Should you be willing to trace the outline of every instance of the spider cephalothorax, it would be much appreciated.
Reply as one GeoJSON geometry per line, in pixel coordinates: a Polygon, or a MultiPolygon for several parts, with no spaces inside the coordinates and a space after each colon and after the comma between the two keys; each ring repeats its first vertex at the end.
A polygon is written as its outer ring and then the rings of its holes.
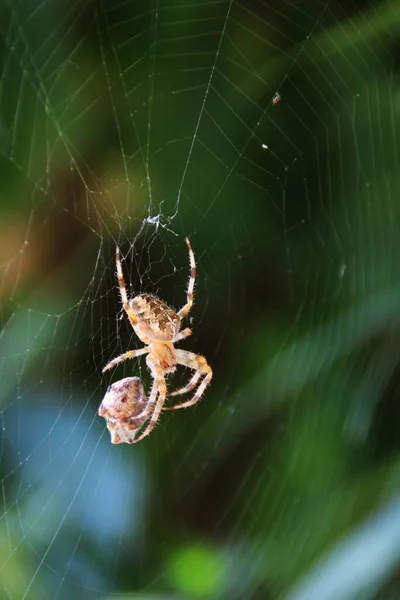
{"type": "Polygon", "coordinates": [[[116,261],[119,286],[123,307],[136,334],[145,345],[143,348],[126,352],[109,362],[103,370],[104,372],[127,359],[147,354],[146,362],[153,376],[153,384],[148,400],[144,395],[140,380],[136,378],[126,378],[110,387],[99,409],[99,414],[106,419],[113,443],[131,443],[138,442],[152,431],[162,410],[170,410],[187,407],[196,403],[204,392],[212,377],[212,371],[204,357],[185,350],[175,349],[174,344],[190,335],[192,331],[188,328],[180,330],[181,321],[189,312],[193,303],[196,268],[195,259],[189,240],[185,238],[188,246],[191,272],[187,293],[187,303],[177,312],[154,296],[147,294],[141,294],[128,301],[121,263],[119,247],[116,251],[116,261]],[[167,394],[165,376],[175,371],[178,364],[196,371],[186,386],[167,394]],[[197,391],[190,400],[171,407],[163,406],[167,397],[187,393],[197,387],[197,391]],[[125,397],[130,392],[130,405],[125,404],[121,414],[121,394],[125,397]],[[149,422],[140,436],[136,437],[140,429],[148,420],[149,422]]]}

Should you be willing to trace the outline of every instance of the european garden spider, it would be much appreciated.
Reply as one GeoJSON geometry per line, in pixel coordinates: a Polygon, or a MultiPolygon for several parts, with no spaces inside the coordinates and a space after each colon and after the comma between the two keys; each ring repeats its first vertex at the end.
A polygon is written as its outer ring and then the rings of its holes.
{"type": "Polygon", "coordinates": [[[109,387],[99,409],[99,415],[105,417],[111,436],[112,443],[136,443],[149,434],[157,423],[161,410],[173,410],[192,406],[199,400],[212,378],[212,371],[204,357],[185,350],[175,349],[174,344],[192,334],[190,327],[180,331],[181,321],[190,311],[193,303],[196,272],[195,258],[188,237],[184,238],[188,247],[190,266],[190,277],[187,292],[187,302],[177,313],[156,297],[148,294],[140,294],[128,300],[122,268],[119,247],[116,248],[116,265],[119,288],[123,307],[138,338],[145,344],[144,348],[129,351],[113,359],[104,367],[103,372],[114,367],[125,360],[147,354],[146,362],[154,379],[149,398],[145,396],[140,379],[136,377],[126,378],[115,383],[109,387]],[[185,386],[167,394],[165,376],[174,372],[178,364],[192,369],[196,372],[185,386]],[[196,387],[203,375],[204,377],[193,397],[188,401],[169,407],[163,406],[167,397],[188,393],[196,387]],[[136,438],[137,432],[149,420],[144,431],[136,438]]]}

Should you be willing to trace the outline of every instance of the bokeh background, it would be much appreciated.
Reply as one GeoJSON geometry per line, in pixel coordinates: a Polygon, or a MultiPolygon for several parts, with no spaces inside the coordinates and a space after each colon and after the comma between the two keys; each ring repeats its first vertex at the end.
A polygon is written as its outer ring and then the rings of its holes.
{"type": "MultiPolygon", "coordinates": [[[[0,597],[9,600],[125,599],[334,600],[393,600],[400,597],[400,362],[399,138],[400,134],[400,4],[396,1],[283,0],[121,1],[6,0],[0,7],[0,429],[0,597]],[[189,269],[184,235],[189,235],[198,263],[195,305],[188,321],[195,333],[180,346],[205,355],[214,369],[214,379],[199,405],[188,410],[165,413],[153,433],[140,444],[113,446],[97,409],[109,384],[125,376],[141,376],[147,391],[152,383],[142,358],[102,375],[102,367],[117,354],[140,346],[121,310],[115,278],[115,244],[120,244],[129,293],[151,292],[178,309],[184,302],[189,269]]],[[[168,385],[179,386],[190,376],[181,369],[168,385]]]]}

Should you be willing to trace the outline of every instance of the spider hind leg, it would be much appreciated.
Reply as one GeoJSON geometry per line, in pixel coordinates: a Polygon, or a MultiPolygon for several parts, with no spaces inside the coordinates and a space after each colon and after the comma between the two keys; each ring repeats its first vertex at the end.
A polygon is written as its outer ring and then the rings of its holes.
{"type": "MultiPolygon", "coordinates": [[[[182,365],[197,371],[185,388],[181,389],[186,391],[177,390],[181,393],[186,393],[194,388],[201,376],[205,376],[203,380],[200,384],[191,400],[172,406],[164,407],[163,410],[172,410],[189,407],[197,403],[201,397],[212,378],[213,373],[211,368],[204,357],[188,351],[178,349],[176,352],[176,363],[182,365]]],[[[176,395],[173,391],[170,395],[176,395]]]]}

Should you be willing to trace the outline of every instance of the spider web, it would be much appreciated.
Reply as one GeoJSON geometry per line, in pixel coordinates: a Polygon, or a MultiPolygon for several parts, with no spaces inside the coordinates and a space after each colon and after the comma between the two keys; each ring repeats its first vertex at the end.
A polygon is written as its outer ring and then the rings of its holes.
{"type": "MultiPolygon", "coordinates": [[[[397,2],[281,1],[144,2],[140,0],[79,2],[9,0],[0,8],[1,332],[0,382],[1,450],[0,588],[4,599],[137,598],[316,598],[395,597],[400,544],[398,489],[399,455],[395,395],[398,360],[399,252],[398,68],[400,11],[397,2]],[[121,309],[115,277],[115,244],[120,245],[128,293],[154,293],[175,309],[184,305],[189,268],[184,235],[189,236],[197,261],[196,298],[187,323],[195,333],[180,346],[207,357],[215,376],[199,405],[189,410],[165,413],[149,438],[135,446],[113,446],[97,410],[109,383],[126,376],[140,376],[147,390],[152,384],[143,359],[129,361],[102,377],[101,369],[113,356],[140,346],[121,309]]],[[[182,369],[167,382],[170,388],[185,384],[190,373],[182,369]]]]}

